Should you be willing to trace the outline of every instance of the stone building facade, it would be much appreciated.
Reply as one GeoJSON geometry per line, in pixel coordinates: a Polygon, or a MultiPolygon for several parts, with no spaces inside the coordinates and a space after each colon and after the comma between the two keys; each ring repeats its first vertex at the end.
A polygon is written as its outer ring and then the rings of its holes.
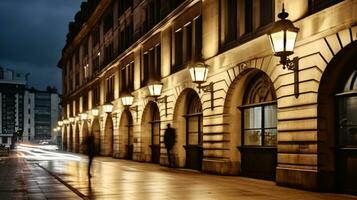
{"type": "Polygon", "coordinates": [[[186,0],[166,1],[152,0],[100,1],[90,0],[82,4],[81,9],[70,24],[67,42],[59,62],[63,77],[63,124],[61,129],[64,149],[75,152],[85,152],[84,138],[91,134],[95,136],[97,147],[102,155],[167,165],[167,156],[163,141],[163,134],[168,122],[176,129],[176,143],[174,149],[175,166],[200,170],[204,172],[228,175],[237,175],[274,180],[277,184],[313,190],[339,191],[353,193],[357,192],[356,178],[357,106],[357,66],[355,56],[357,52],[357,0],[303,0],[299,1],[287,0],[186,0]],[[278,59],[273,53],[267,35],[282,8],[283,2],[289,18],[299,30],[293,56],[299,58],[298,79],[298,93],[295,92],[294,71],[283,69],[278,59]],[[209,69],[205,89],[201,89],[191,80],[188,66],[203,60],[209,69]],[[163,85],[160,98],[150,97],[148,87],[152,82],[159,82],[163,85]],[[124,106],[121,100],[129,94],[135,98],[132,105],[124,106]],[[104,107],[110,103],[114,108],[109,112],[105,112],[104,107]]]}

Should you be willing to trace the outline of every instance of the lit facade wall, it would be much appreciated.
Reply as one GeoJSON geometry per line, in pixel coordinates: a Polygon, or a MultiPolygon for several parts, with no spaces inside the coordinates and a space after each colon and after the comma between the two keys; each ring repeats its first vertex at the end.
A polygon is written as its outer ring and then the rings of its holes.
{"type": "MultiPolygon", "coordinates": [[[[219,1],[208,0],[204,1],[192,0],[181,3],[171,14],[141,36],[123,51],[119,53],[121,42],[118,38],[127,25],[133,20],[133,34],[138,31],[144,17],[139,17],[148,1],[134,1],[135,9],[129,9],[119,16],[118,9],[118,1],[110,5],[108,1],[103,1],[96,7],[96,11],[89,20],[93,27],[99,27],[99,44],[93,45],[93,36],[91,27],[84,27],[69,46],[65,49],[66,54],[62,57],[60,64],[63,74],[64,95],[63,108],[66,112],[63,119],[76,116],[85,110],[89,115],[89,120],[77,121],[66,125],[62,130],[63,139],[67,139],[66,145],[75,145],[76,134],[82,142],[88,133],[87,128],[97,135],[101,152],[108,156],[151,162],[153,152],[150,148],[152,135],[147,130],[149,107],[153,102],[159,108],[161,125],[160,164],[167,165],[167,158],[162,137],[167,123],[171,123],[177,132],[176,144],[174,150],[175,163],[179,167],[188,167],[188,158],[187,149],[183,148],[187,141],[187,118],[183,117],[189,107],[189,97],[194,94],[199,96],[202,107],[202,137],[201,146],[203,150],[201,170],[205,172],[236,175],[242,173],[242,153],[239,149],[242,145],[243,132],[242,113],[237,107],[243,107],[245,93],[249,88],[248,83],[257,72],[262,72],[268,77],[274,87],[277,109],[277,127],[276,166],[274,165],[274,180],[279,184],[312,189],[331,188],[333,184],[334,158],[330,149],[331,145],[319,116],[318,103],[320,81],[328,64],[341,50],[354,43],[357,38],[356,16],[357,4],[356,0],[346,0],[311,14],[308,1],[284,1],[286,11],[290,14],[289,18],[300,30],[293,56],[299,56],[299,98],[294,97],[294,77],[291,71],[282,69],[278,58],[273,55],[266,35],[268,28],[260,27],[264,20],[254,15],[250,25],[240,23],[237,27],[238,40],[229,45],[227,41],[231,36],[227,34],[224,19],[219,1]],[[213,109],[210,93],[199,91],[196,84],[192,83],[186,66],[189,62],[184,62],[181,68],[175,71],[178,58],[175,53],[175,38],[180,37],[178,32],[183,31],[184,42],[188,31],[196,32],[196,28],[189,29],[190,24],[196,24],[200,15],[202,19],[202,43],[201,56],[209,67],[207,83],[213,82],[213,109]],[[146,54],[159,42],[161,50],[160,82],[164,85],[161,97],[167,96],[167,104],[158,102],[148,96],[147,84],[142,84],[146,54]],[[134,102],[129,109],[123,106],[120,99],[122,90],[120,72],[133,62],[133,80],[131,93],[134,97],[134,102]],[[108,64],[102,65],[101,69],[95,72],[94,56],[99,56],[99,63],[103,62],[105,45],[108,40],[113,40],[115,56],[108,64]],[[89,78],[84,78],[83,67],[85,64],[81,55],[76,62],[76,49],[83,53],[83,38],[88,38],[89,78]],[[114,75],[114,98],[110,102],[114,107],[110,114],[103,112],[103,105],[107,103],[108,85],[108,78],[114,75]],[[113,9],[114,27],[104,34],[103,29],[103,12],[113,9]],[[87,95],[88,110],[77,108],[74,103],[84,95],[87,95]],[[95,108],[99,108],[99,116],[93,116],[89,110],[95,108]],[[96,94],[100,96],[95,100],[94,85],[100,87],[96,94]],[[80,70],[78,81],[73,77],[80,70]],[[252,32],[245,33],[250,27],[252,32]]],[[[282,1],[278,0],[273,3],[275,20],[281,9],[282,1]]],[[[260,6],[253,6],[254,13],[258,13],[260,6]]],[[[238,1],[238,8],[245,5],[243,1],[238,1]]],[[[260,1],[252,1],[259,5],[260,1]]],[[[68,149],[77,149],[73,146],[68,149]]]]}

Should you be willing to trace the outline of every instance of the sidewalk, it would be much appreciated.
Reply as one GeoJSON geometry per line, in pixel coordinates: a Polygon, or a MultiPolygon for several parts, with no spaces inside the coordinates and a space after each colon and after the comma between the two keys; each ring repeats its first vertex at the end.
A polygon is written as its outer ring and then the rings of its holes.
{"type": "Polygon", "coordinates": [[[16,157],[16,152],[11,152],[8,157],[0,157],[0,199],[3,200],[16,200],[14,199],[25,200],[27,199],[32,200],[59,199],[82,199],[74,193],[68,188],[59,181],[44,170],[40,168],[37,164],[33,163],[29,163],[23,159],[16,157]]]}
{"type": "Polygon", "coordinates": [[[93,176],[89,184],[86,172],[87,168],[87,163],[86,158],[82,156],[81,162],[67,161],[41,162],[40,165],[55,174],[63,181],[71,185],[76,192],[89,199],[111,199],[134,200],[197,200],[254,200],[258,199],[265,200],[294,200],[298,199],[311,200],[357,200],[357,196],[345,195],[346,194],[319,193],[277,186],[275,182],[234,176],[223,176],[201,173],[196,171],[177,169],[171,169],[156,164],[144,163],[106,157],[96,157],[93,164],[93,176]]]}

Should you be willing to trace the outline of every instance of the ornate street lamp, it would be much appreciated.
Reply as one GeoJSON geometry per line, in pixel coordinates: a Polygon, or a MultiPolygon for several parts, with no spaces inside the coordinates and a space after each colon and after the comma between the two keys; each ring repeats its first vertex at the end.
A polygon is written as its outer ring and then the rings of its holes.
{"type": "Polygon", "coordinates": [[[64,119],[63,122],[66,126],[67,125],[70,123],[68,119],[64,119]]]}
{"type": "Polygon", "coordinates": [[[138,120],[138,108],[137,104],[134,108],[129,107],[133,104],[134,97],[131,94],[127,92],[123,92],[122,96],[121,94],[121,99],[122,103],[125,108],[125,109],[130,110],[132,110],[136,112],[136,120],[138,120]]]}
{"type": "Polygon", "coordinates": [[[85,121],[86,120],[88,119],[88,114],[85,112],[84,112],[80,114],[81,120],[85,121]]]}
{"type": "Polygon", "coordinates": [[[165,116],[167,116],[167,95],[166,95],[161,98],[158,97],[161,95],[163,85],[162,83],[158,81],[155,81],[148,84],[148,88],[150,96],[154,98],[156,103],[165,103],[165,116]]]}
{"type": "Polygon", "coordinates": [[[156,81],[148,84],[148,89],[151,97],[159,97],[161,95],[163,84],[160,82],[156,81]]]}
{"type": "Polygon", "coordinates": [[[284,69],[294,70],[294,76],[295,96],[297,99],[299,94],[298,81],[298,65],[299,57],[294,57],[292,61],[287,57],[294,53],[295,44],[299,28],[295,27],[290,20],[286,19],[289,14],[284,10],[284,3],[282,7],[282,12],[277,15],[281,19],[275,22],[270,32],[268,33],[268,37],[271,44],[272,50],[274,53],[274,55],[280,57],[280,64],[282,64],[284,69]]]}
{"type": "Polygon", "coordinates": [[[97,108],[93,108],[91,111],[91,114],[94,116],[98,116],[99,114],[99,110],[97,108]]]}
{"type": "Polygon", "coordinates": [[[132,95],[126,92],[121,96],[121,99],[123,106],[131,106],[133,102],[134,98],[132,95]]]}
{"type": "Polygon", "coordinates": [[[211,96],[211,110],[215,109],[214,108],[214,93],[213,82],[211,82],[207,85],[203,86],[202,84],[206,82],[208,73],[208,65],[207,65],[202,61],[197,61],[199,62],[195,62],[191,63],[188,67],[188,71],[189,70],[192,82],[198,84],[199,94],[201,90],[201,89],[205,92],[210,92],[211,96]]]}
{"type": "Polygon", "coordinates": [[[74,117],[70,117],[69,120],[69,122],[73,124],[75,122],[75,118],[74,117]]]}
{"type": "Polygon", "coordinates": [[[111,113],[113,109],[113,105],[110,103],[105,103],[103,106],[103,108],[104,112],[109,113],[111,113]]]}

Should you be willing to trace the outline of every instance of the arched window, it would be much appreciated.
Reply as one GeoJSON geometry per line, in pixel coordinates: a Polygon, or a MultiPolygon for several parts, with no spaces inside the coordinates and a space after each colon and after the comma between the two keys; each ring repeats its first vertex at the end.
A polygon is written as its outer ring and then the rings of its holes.
{"type": "Polygon", "coordinates": [[[337,94],[336,95],[338,99],[338,147],[357,147],[357,70],[354,70],[347,80],[341,93],[337,94]]]}
{"type": "Polygon", "coordinates": [[[242,141],[243,146],[276,146],[277,142],[277,115],[276,110],[277,110],[275,93],[273,85],[268,76],[261,72],[252,78],[248,85],[247,90],[244,97],[244,103],[242,107],[243,130],[243,134],[242,141]]]}

